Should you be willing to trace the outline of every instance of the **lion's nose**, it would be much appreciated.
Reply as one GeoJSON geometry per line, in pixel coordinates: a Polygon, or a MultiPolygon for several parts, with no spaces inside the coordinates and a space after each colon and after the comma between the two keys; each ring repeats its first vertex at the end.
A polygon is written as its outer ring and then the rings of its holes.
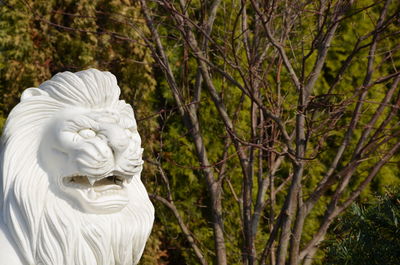
{"type": "Polygon", "coordinates": [[[109,140],[109,145],[112,149],[115,155],[118,155],[124,152],[128,148],[129,142],[129,138],[123,135],[124,133],[122,130],[122,134],[117,137],[110,137],[109,140]]]}
{"type": "Polygon", "coordinates": [[[107,139],[107,143],[108,145],[112,150],[116,160],[123,153],[125,152],[129,145],[129,138],[123,129],[118,126],[115,126],[110,124],[109,126],[105,125],[104,126],[104,133],[107,139]]]}

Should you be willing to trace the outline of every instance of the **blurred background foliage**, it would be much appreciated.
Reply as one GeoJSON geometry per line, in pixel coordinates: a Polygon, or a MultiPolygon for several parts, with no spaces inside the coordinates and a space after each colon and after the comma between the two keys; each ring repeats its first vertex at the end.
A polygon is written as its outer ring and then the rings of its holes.
{"type": "MultiPolygon", "coordinates": [[[[142,177],[150,194],[164,194],[166,187],[160,177],[158,165],[161,164],[169,179],[176,205],[188,226],[199,243],[207,259],[212,263],[213,257],[213,234],[210,221],[209,199],[190,136],[178,112],[172,95],[159,66],[155,64],[142,36],[148,32],[138,6],[134,1],[122,0],[58,0],[36,1],[1,0],[0,5],[0,122],[1,126],[11,109],[17,104],[22,91],[29,87],[34,87],[61,71],[77,71],[93,67],[111,72],[116,75],[122,90],[122,98],[133,105],[141,134],[147,162],[142,177]]],[[[399,195],[392,194],[370,206],[355,206],[331,229],[326,246],[316,257],[315,264],[326,264],[324,258],[332,264],[395,264],[391,259],[381,263],[369,263],[371,255],[377,257],[386,251],[391,255],[398,258],[399,244],[399,195]],[[367,259],[353,260],[354,256],[367,259]]],[[[198,264],[172,213],[161,204],[154,202],[156,209],[156,220],[153,231],[140,264],[198,264]]],[[[241,193],[241,169],[236,156],[231,156],[228,161],[229,173],[223,186],[226,239],[229,264],[241,264],[241,245],[239,204],[235,197],[241,193]]],[[[327,58],[322,75],[318,80],[317,91],[325,91],[355,43],[355,37],[370,31],[372,21],[363,13],[352,17],[339,29],[327,58]]],[[[185,60],[185,47],[179,45],[177,29],[169,26],[168,16],[161,16],[156,19],[162,22],[158,26],[163,37],[175,76],[179,77],[178,81],[189,95],[195,79],[197,64],[191,59],[185,60]]],[[[227,143],[224,125],[218,118],[217,111],[209,97],[204,96],[199,104],[202,131],[210,160],[217,162],[221,155],[227,143]]],[[[360,86],[364,74],[368,51],[361,52],[332,97],[315,98],[312,123],[324,122],[327,112],[320,104],[341,104],[352,97],[347,88],[360,86]]],[[[215,76],[215,84],[227,104],[228,112],[234,116],[238,134],[247,139],[250,130],[249,117],[250,102],[237,90],[232,89],[223,78],[215,76]]],[[[385,194],[387,186],[395,186],[400,184],[399,163],[391,163],[380,172],[368,189],[363,192],[360,201],[364,202],[385,194]]],[[[316,185],[329,164],[333,148],[327,148],[306,168],[305,193],[316,185]]],[[[217,16],[214,32],[216,43],[225,46],[224,32],[231,29],[234,23],[232,14],[237,8],[233,2],[224,1],[224,7],[217,16]]],[[[318,227],[327,202],[322,199],[307,220],[303,237],[307,242],[318,227]]],[[[290,81],[287,74],[282,76],[281,85],[287,111],[296,99],[288,87],[290,81]]],[[[293,43],[308,30],[308,25],[314,23],[311,16],[304,19],[303,24],[291,38],[293,43]]],[[[343,137],[343,131],[338,131],[329,135],[324,143],[328,147],[338,146],[337,138],[343,137]]],[[[371,91],[370,100],[379,101],[384,95],[384,83],[371,91]]],[[[290,166],[283,164],[276,177],[277,184],[289,174],[290,166]]],[[[258,250],[262,249],[268,234],[267,229],[259,239],[261,244],[256,243],[258,250]]],[[[389,47],[398,44],[398,37],[388,37],[385,41],[389,47]]],[[[340,113],[340,123],[346,124],[351,117],[350,113],[340,113]]],[[[373,112],[373,108],[365,111],[363,118],[366,122],[373,112]]],[[[276,73],[273,68],[266,78],[273,82],[276,73]]],[[[393,63],[400,67],[399,53],[394,55],[393,63]]],[[[217,66],[223,64],[223,59],[216,56],[213,60],[217,66]]],[[[284,194],[277,196],[277,207],[283,203],[284,194]]],[[[385,75],[389,70],[382,66],[376,73],[385,75]]],[[[311,140],[310,145],[317,145],[319,139],[311,140]]],[[[361,178],[352,178],[354,187],[361,178]]],[[[373,18],[378,16],[378,11],[369,13],[373,18]]],[[[366,174],[361,167],[356,175],[366,174]]],[[[399,29],[391,28],[387,31],[394,31],[399,29]]],[[[264,220],[262,226],[269,226],[264,220]]]]}

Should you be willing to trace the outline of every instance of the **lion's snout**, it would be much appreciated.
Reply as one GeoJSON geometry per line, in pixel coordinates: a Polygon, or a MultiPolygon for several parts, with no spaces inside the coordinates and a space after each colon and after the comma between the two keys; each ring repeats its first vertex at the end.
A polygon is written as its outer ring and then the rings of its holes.
{"type": "Polygon", "coordinates": [[[75,161],[80,172],[86,172],[95,175],[102,175],[117,169],[126,171],[127,174],[133,173],[141,161],[140,145],[127,136],[123,129],[116,128],[108,128],[108,130],[102,130],[98,137],[88,140],[83,144],[78,146],[78,152],[75,152],[75,161]]]}

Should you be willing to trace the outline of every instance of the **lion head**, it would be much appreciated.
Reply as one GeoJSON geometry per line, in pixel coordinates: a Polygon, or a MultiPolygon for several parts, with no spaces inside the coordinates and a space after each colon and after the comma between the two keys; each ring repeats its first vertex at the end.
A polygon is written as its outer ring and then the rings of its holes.
{"type": "Polygon", "coordinates": [[[3,221],[8,227],[20,253],[27,264],[41,264],[45,265],[64,264],[72,265],[85,264],[136,264],[141,256],[146,241],[150,233],[154,217],[154,209],[140,178],[143,163],[141,141],[132,109],[130,105],[119,99],[120,91],[115,76],[110,73],[90,69],[76,73],[66,72],[58,74],[38,87],[25,90],[21,97],[21,102],[11,111],[4,129],[2,141],[2,209],[3,221]]]}

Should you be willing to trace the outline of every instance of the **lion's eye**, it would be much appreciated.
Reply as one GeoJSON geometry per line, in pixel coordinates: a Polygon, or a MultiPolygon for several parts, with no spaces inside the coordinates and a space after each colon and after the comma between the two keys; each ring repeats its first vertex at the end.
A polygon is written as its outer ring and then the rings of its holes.
{"type": "Polygon", "coordinates": [[[86,138],[92,138],[96,136],[96,134],[93,130],[89,129],[83,129],[78,132],[78,133],[81,137],[86,138]]]}

